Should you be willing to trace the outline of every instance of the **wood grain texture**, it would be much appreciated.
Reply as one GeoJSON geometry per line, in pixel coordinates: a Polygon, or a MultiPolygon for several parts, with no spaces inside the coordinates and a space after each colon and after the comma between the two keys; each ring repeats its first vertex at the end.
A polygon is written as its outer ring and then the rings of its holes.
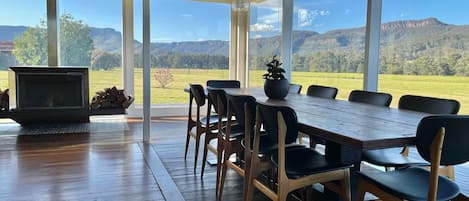
{"type": "MultiPolygon", "coordinates": [[[[160,187],[167,184],[156,182],[154,171],[146,163],[143,152],[138,146],[142,139],[142,122],[137,119],[127,119],[129,129],[110,132],[100,132],[84,134],[18,136],[10,133],[5,135],[0,132],[0,200],[107,200],[172,200],[164,196],[160,187]]],[[[184,146],[187,122],[187,117],[175,119],[158,119],[152,121],[152,146],[161,160],[163,164],[185,200],[215,200],[215,184],[216,166],[207,166],[205,175],[202,180],[199,175],[193,173],[193,157],[189,157],[184,163],[184,146]]],[[[239,201],[242,197],[243,178],[233,170],[228,169],[222,201],[239,201]]],[[[469,196],[469,164],[456,166],[456,182],[465,194],[469,196]]],[[[11,123],[0,123],[0,131],[13,129],[19,125],[11,123]]],[[[268,200],[262,193],[256,191],[253,199],[261,201],[268,200]]],[[[215,155],[209,154],[209,159],[214,159],[215,155]]],[[[297,200],[293,197],[289,196],[287,200],[297,200]]],[[[191,142],[191,152],[195,143],[191,142]]],[[[361,166],[369,170],[370,166],[361,166]]],[[[416,154],[411,151],[410,156],[416,154]]]]}
{"type": "Polygon", "coordinates": [[[415,130],[420,119],[429,114],[391,108],[382,107],[347,101],[312,97],[305,95],[291,93],[283,100],[277,100],[267,99],[262,90],[258,89],[224,89],[229,94],[236,94],[251,95],[255,97],[257,101],[270,104],[288,106],[292,108],[296,111],[301,131],[335,142],[360,149],[372,149],[401,146],[412,144],[415,139],[415,130]]]}

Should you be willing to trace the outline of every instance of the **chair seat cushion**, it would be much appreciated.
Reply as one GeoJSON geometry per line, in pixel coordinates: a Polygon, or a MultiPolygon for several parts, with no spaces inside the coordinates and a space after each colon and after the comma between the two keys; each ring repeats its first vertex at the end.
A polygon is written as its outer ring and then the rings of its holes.
{"type": "MultiPolygon", "coordinates": [[[[265,134],[261,134],[260,139],[259,150],[259,154],[266,155],[270,155],[277,152],[278,145],[277,142],[275,142],[271,141],[269,137],[265,134]]],[[[304,148],[305,147],[304,145],[294,144],[288,144],[284,146],[288,149],[304,148]]],[[[253,146],[253,140],[252,138],[250,142],[251,144],[251,150],[253,146]]],[[[242,146],[245,147],[245,140],[242,140],[242,146]]]]}
{"type": "MultiPolygon", "coordinates": [[[[230,139],[240,139],[244,138],[245,133],[245,127],[244,129],[241,125],[235,124],[236,125],[231,125],[230,132],[230,139]]],[[[224,127],[222,131],[222,134],[225,139],[226,133],[226,127],[224,127]]]]}
{"type": "MultiPolygon", "coordinates": [[[[289,178],[296,178],[301,176],[330,171],[352,167],[352,164],[346,164],[334,161],[330,161],[326,159],[324,155],[314,150],[304,147],[305,148],[290,149],[285,151],[285,167],[286,173],[289,178]]],[[[274,164],[278,165],[278,152],[272,154],[271,158],[274,164]]]]}
{"type": "MultiPolygon", "coordinates": [[[[363,179],[378,187],[383,190],[400,198],[408,200],[422,201],[427,200],[430,172],[422,168],[416,167],[411,167],[406,169],[384,172],[358,172],[358,175],[363,179]]],[[[459,189],[457,185],[446,177],[439,176],[438,187],[437,200],[451,200],[459,194],[459,189]]]]}
{"type": "MultiPolygon", "coordinates": [[[[210,115],[209,118],[209,125],[213,125],[218,123],[218,115],[210,115]]],[[[207,117],[205,116],[206,117],[201,117],[200,121],[202,125],[205,125],[207,121],[207,117]]],[[[222,122],[227,122],[227,117],[223,116],[222,118],[222,122]]],[[[232,119],[233,120],[235,120],[234,116],[232,119]]]]}
{"type": "Polygon", "coordinates": [[[390,167],[395,167],[402,168],[400,167],[419,166],[429,166],[430,164],[422,158],[414,158],[401,155],[400,152],[403,148],[388,148],[390,149],[367,150],[362,153],[362,160],[372,164],[381,166],[390,167]]]}

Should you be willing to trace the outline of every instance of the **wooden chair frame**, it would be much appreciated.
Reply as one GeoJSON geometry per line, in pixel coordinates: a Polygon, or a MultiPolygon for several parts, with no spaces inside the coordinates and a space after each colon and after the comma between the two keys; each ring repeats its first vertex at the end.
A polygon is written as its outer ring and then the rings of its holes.
{"type": "Polygon", "coordinates": [[[342,195],[344,200],[349,201],[351,200],[350,187],[350,172],[348,168],[324,172],[293,179],[288,178],[285,168],[285,138],[287,130],[287,127],[285,123],[284,118],[281,112],[277,112],[279,129],[278,136],[278,164],[277,179],[278,177],[277,194],[272,190],[256,179],[260,172],[272,167],[272,163],[267,166],[262,165],[268,163],[260,163],[260,159],[256,157],[258,152],[260,136],[259,133],[259,129],[262,118],[259,111],[259,106],[257,106],[256,113],[256,128],[254,140],[253,152],[249,172],[249,176],[246,180],[248,193],[244,200],[251,201],[252,199],[252,195],[255,187],[272,200],[286,201],[289,192],[316,183],[323,183],[337,180],[341,181],[343,189],[342,195]]]}
{"type": "MultiPolygon", "coordinates": [[[[428,194],[427,201],[436,201],[437,195],[438,182],[440,162],[441,158],[441,154],[445,133],[445,128],[443,127],[439,129],[439,130],[432,143],[430,152],[431,156],[430,181],[428,194]]],[[[359,180],[359,185],[357,197],[357,200],[364,200],[365,193],[369,192],[380,198],[382,200],[397,201],[404,200],[391,194],[383,190],[369,182],[362,179],[359,180]]]]}
{"type": "MultiPolygon", "coordinates": [[[[222,195],[223,193],[224,183],[226,176],[227,169],[230,168],[236,172],[243,177],[245,177],[245,170],[241,167],[230,160],[230,156],[235,153],[239,153],[244,150],[241,144],[241,139],[231,140],[230,133],[231,133],[232,117],[232,112],[230,108],[230,101],[227,101],[227,119],[225,136],[219,134],[218,137],[217,160],[217,187],[216,185],[217,200],[221,200],[222,195]]],[[[244,105],[245,111],[245,125],[249,125],[251,120],[248,106],[246,104],[244,105]]],[[[218,98],[219,104],[218,110],[222,111],[221,103],[222,99],[218,98]]],[[[249,126],[245,128],[244,134],[250,132],[249,126]]],[[[221,130],[223,126],[220,122],[218,130],[221,130]]],[[[245,159],[242,160],[245,161],[245,159]]]]}

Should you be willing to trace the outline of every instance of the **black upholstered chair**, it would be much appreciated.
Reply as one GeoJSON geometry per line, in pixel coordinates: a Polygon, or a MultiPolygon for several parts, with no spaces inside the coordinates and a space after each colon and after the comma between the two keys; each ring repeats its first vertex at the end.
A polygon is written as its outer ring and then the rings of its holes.
{"type": "Polygon", "coordinates": [[[299,94],[301,93],[302,85],[298,84],[290,84],[289,87],[289,93],[295,93],[299,94]]]}
{"type": "MultiPolygon", "coordinates": [[[[335,99],[336,96],[338,92],[338,89],[334,87],[323,86],[317,85],[310,85],[307,90],[307,95],[309,96],[323,98],[331,99],[335,99]]],[[[321,138],[310,135],[309,136],[310,148],[315,148],[317,143],[318,144],[325,144],[325,140],[321,138]]],[[[300,144],[302,141],[300,137],[300,139],[300,144]]]]}
{"type": "Polygon", "coordinates": [[[418,167],[412,167],[385,172],[359,172],[359,187],[357,200],[364,200],[365,192],[369,192],[377,196],[382,200],[425,200],[429,201],[444,200],[451,200],[458,196],[459,192],[458,186],[449,179],[438,174],[440,165],[448,166],[460,164],[469,161],[469,122],[469,116],[445,115],[440,115],[436,116],[429,116],[422,119],[419,124],[416,135],[416,146],[419,154],[427,161],[431,163],[431,171],[418,167]]]}
{"type": "Polygon", "coordinates": [[[217,172],[217,192],[218,194],[217,199],[221,201],[227,169],[230,168],[234,170],[239,174],[244,177],[245,173],[243,164],[240,164],[246,160],[240,157],[245,155],[242,153],[244,149],[241,143],[245,136],[245,132],[253,133],[255,121],[255,112],[256,102],[255,97],[243,95],[232,95],[226,94],[227,104],[227,116],[228,120],[224,129],[220,123],[219,126],[219,130],[222,130],[222,133],[218,135],[218,147],[217,151],[218,155],[217,172]],[[239,156],[236,164],[230,160],[230,156],[235,153],[239,156]],[[239,123],[235,124],[230,120],[233,115],[239,123]]]}
{"type": "Polygon", "coordinates": [[[338,89],[334,87],[323,86],[317,85],[310,85],[307,90],[307,94],[308,96],[324,98],[333,99],[335,99],[338,92],[338,89]]]}
{"type": "Polygon", "coordinates": [[[375,92],[358,90],[353,90],[349,95],[348,99],[349,101],[362,103],[374,105],[378,106],[382,106],[389,107],[390,104],[392,100],[392,96],[390,94],[386,93],[375,92]]]}
{"type": "MultiPolygon", "coordinates": [[[[405,147],[404,149],[400,148],[394,148],[373,150],[363,151],[362,160],[375,165],[383,166],[389,171],[389,167],[400,168],[404,168],[410,166],[418,166],[429,165],[428,162],[421,158],[414,158],[408,157],[409,148],[405,147]]],[[[398,108],[403,109],[432,114],[457,114],[461,105],[458,101],[451,99],[445,99],[412,95],[404,95],[399,100],[398,108]]],[[[454,170],[451,166],[446,168],[442,169],[448,177],[454,179],[454,170]]]]}
{"type": "MultiPolygon", "coordinates": [[[[208,99],[207,110],[207,116],[212,116],[212,107],[217,115],[225,118],[219,118],[223,121],[219,123],[225,124],[227,120],[226,117],[226,101],[225,92],[222,88],[240,88],[240,82],[236,80],[208,80],[207,83],[208,99]],[[217,101],[219,97],[222,101],[217,101]],[[220,108],[223,110],[219,111],[219,109],[220,108]]],[[[201,172],[201,176],[203,177],[207,159],[208,150],[217,155],[217,147],[210,146],[210,140],[217,139],[218,133],[218,128],[216,125],[214,129],[210,129],[205,132],[202,166],[201,172]]]]}
{"type": "Polygon", "coordinates": [[[317,183],[321,183],[333,181],[339,181],[342,183],[344,200],[350,200],[349,175],[349,169],[350,165],[343,164],[339,162],[331,161],[326,160],[324,156],[314,150],[304,147],[290,148],[286,148],[286,144],[295,142],[298,134],[297,115],[290,107],[274,106],[258,103],[256,113],[256,129],[253,142],[252,158],[250,162],[249,176],[245,177],[246,183],[246,195],[245,200],[251,201],[254,189],[255,187],[272,200],[286,200],[289,192],[317,183]],[[271,151],[271,161],[277,168],[277,190],[275,191],[270,189],[256,178],[264,168],[260,165],[261,159],[257,157],[260,152],[260,144],[266,141],[277,147],[275,150],[271,151]],[[261,139],[260,130],[261,124],[266,132],[264,139],[261,139]]]}
{"type": "Polygon", "coordinates": [[[196,120],[192,120],[192,111],[191,113],[192,108],[190,106],[188,117],[191,121],[195,122],[195,126],[196,128],[195,132],[192,131],[192,127],[190,127],[188,122],[188,128],[186,136],[185,150],[184,159],[186,159],[187,155],[190,138],[191,136],[195,138],[195,152],[194,171],[195,173],[197,163],[200,140],[201,135],[208,130],[215,129],[218,121],[218,116],[214,115],[208,115],[203,117],[200,110],[206,103],[206,98],[204,88],[199,84],[189,84],[190,88],[190,96],[195,100],[196,106],[196,120]]]}

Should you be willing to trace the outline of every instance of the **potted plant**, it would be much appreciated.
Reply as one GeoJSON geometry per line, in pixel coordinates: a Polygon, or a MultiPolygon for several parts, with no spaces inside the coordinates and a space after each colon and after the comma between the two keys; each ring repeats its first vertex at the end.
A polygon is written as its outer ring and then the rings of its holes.
{"type": "Polygon", "coordinates": [[[284,77],[285,70],[279,66],[283,65],[282,64],[277,58],[275,54],[270,62],[266,64],[267,68],[267,73],[264,74],[263,77],[265,80],[264,87],[264,91],[266,95],[270,98],[275,99],[283,99],[288,93],[289,87],[289,83],[285,76],[284,77]]]}

